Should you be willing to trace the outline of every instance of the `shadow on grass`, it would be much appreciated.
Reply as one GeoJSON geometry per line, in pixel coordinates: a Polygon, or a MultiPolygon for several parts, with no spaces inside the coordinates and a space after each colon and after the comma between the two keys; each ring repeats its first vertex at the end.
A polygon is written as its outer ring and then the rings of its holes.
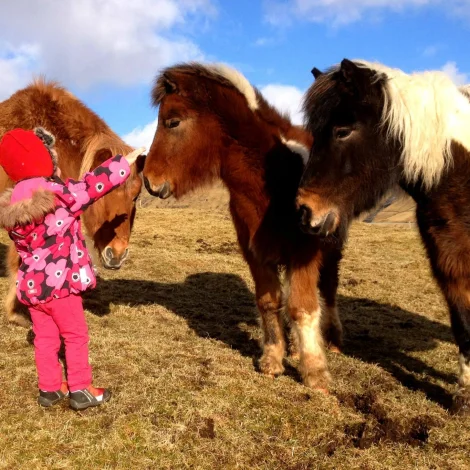
{"type": "MultiPolygon", "coordinates": [[[[221,341],[246,356],[257,358],[260,353],[260,347],[248,330],[258,325],[254,296],[240,276],[231,274],[206,272],[188,276],[183,283],[173,284],[136,280],[100,280],[98,289],[86,296],[85,307],[96,315],[102,316],[110,313],[110,303],[129,305],[161,305],[187,320],[188,325],[202,338],[210,337],[221,341]]],[[[429,377],[453,385],[457,377],[437,370],[427,363],[413,356],[413,353],[434,350],[441,341],[453,343],[453,338],[449,327],[398,307],[380,303],[367,299],[339,296],[338,301],[345,332],[344,353],[369,363],[377,364],[389,372],[408,389],[425,392],[427,397],[445,408],[449,408],[453,398],[443,387],[429,382],[429,377]]],[[[287,374],[299,381],[299,376],[295,368],[287,367],[287,374]]]]}

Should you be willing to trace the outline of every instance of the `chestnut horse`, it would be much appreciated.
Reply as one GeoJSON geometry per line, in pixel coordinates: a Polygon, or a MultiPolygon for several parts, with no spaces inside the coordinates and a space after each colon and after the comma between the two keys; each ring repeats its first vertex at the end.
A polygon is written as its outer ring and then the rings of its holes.
{"type": "Polygon", "coordinates": [[[310,134],[271,107],[257,90],[237,71],[225,66],[190,63],[168,68],[157,77],[153,92],[153,104],[159,106],[158,127],[144,166],[144,182],[151,195],[165,198],[173,194],[177,198],[220,177],[229,191],[231,214],[243,255],[248,264],[255,283],[257,305],[260,313],[264,340],[260,369],[265,375],[274,376],[282,373],[285,348],[282,312],[284,303],[289,315],[300,354],[300,368],[304,383],[310,387],[327,390],[329,375],[323,345],[323,339],[337,350],[341,344],[341,326],[336,307],[336,296],[341,248],[339,244],[309,237],[299,229],[295,205],[297,189],[312,140],[310,134]],[[285,291],[282,295],[280,272],[282,267],[286,268],[285,291]],[[317,287],[324,300],[323,325],[317,287]]]}
{"type": "MultiPolygon", "coordinates": [[[[38,126],[43,127],[55,135],[60,169],[64,178],[70,177],[76,179],[112,155],[119,154],[126,154],[133,149],[109,128],[105,122],[70,93],[56,83],[39,80],[14,94],[8,99],[0,103],[0,138],[8,131],[14,128],[31,129],[38,126]]],[[[135,213],[135,202],[141,191],[141,178],[138,173],[139,169],[134,165],[131,176],[125,184],[100,200],[84,213],[83,220],[89,237],[93,238],[95,247],[99,253],[104,267],[110,269],[119,269],[126,258],[129,250],[128,246],[135,213]]],[[[7,317],[9,321],[25,326],[29,324],[24,316],[19,313],[15,290],[16,273],[19,259],[12,245],[9,252],[8,268],[13,282],[6,303],[7,317]]],[[[0,169],[0,192],[11,184],[5,173],[0,169]]],[[[137,166],[141,165],[144,160],[140,160],[137,166]]]]}
{"type": "Polygon", "coordinates": [[[362,212],[370,210],[389,189],[400,186],[414,198],[419,229],[436,279],[448,303],[452,328],[460,353],[459,390],[455,396],[454,407],[456,411],[470,410],[470,106],[468,88],[458,89],[442,71],[410,74],[378,64],[344,59],[341,64],[323,74],[317,69],[312,70],[317,79],[307,92],[304,104],[308,126],[314,138],[312,153],[301,183],[298,198],[304,230],[332,234],[362,212]]]}

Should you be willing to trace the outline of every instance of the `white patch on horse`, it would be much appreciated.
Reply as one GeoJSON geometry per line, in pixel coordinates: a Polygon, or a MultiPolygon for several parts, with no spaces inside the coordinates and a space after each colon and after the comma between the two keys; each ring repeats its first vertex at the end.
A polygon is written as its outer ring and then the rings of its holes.
{"type": "Polygon", "coordinates": [[[249,107],[252,111],[256,111],[258,109],[259,105],[254,87],[250,83],[243,74],[229,66],[224,64],[212,64],[205,67],[210,70],[223,77],[232,83],[234,87],[238,89],[245,97],[247,101],[249,107]]]}
{"type": "Polygon", "coordinates": [[[329,374],[327,371],[327,363],[323,343],[323,337],[321,327],[321,309],[319,306],[315,311],[311,312],[303,311],[298,319],[292,323],[296,332],[299,343],[300,357],[301,362],[300,367],[305,382],[308,386],[312,386],[307,378],[314,371],[325,371],[325,378],[329,380],[329,374]]]}
{"type": "Polygon", "coordinates": [[[470,366],[468,362],[462,354],[459,357],[460,374],[459,375],[459,385],[462,387],[470,387],[470,366]]]}
{"type": "Polygon", "coordinates": [[[292,152],[296,153],[301,156],[304,165],[306,165],[308,161],[310,153],[310,150],[303,144],[297,141],[290,139],[291,140],[286,140],[284,136],[281,135],[281,139],[282,143],[288,147],[292,152]]]}
{"type": "Polygon", "coordinates": [[[388,130],[389,136],[399,140],[403,146],[402,159],[406,179],[412,183],[422,180],[425,188],[429,189],[438,183],[444,170],[452,164],[451,144],[454,140],[470,152],[470,101],[446,74],[440,71],[428,71],[419,73],[407,74],[400,70],[390,68],[378,63],[371,63],[358,59],[355,64],[371,69],[386,77],[384,109],[382,119],[388,130]]]}

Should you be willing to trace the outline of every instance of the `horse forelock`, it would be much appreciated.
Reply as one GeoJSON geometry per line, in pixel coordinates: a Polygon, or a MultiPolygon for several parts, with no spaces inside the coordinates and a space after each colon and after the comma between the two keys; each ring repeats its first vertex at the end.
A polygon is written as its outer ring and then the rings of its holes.
{"type": "Polygon", "coordinates": [[[305,118],[305,123],[310,132],[314,135],[322,132],[329,121],[334,110],[340,103],[341,97],[336,88],[337,82],[334,75],[338,72],[336,67],[319,76],[308,90],[305,95],[302,108],[305,118]]]}
{"type": "Polygon", "coordinates": [[[424,187],[429,189],[439,182],[442,174],[452,163],[451,145],[453,141],[457,142],[470,152],[470,106],[468,90],[459,89],[443,71],[430,71],[408,74],[398,69],[393,69],[381,64],[362,61],[355,61],[357,65],[369,68],[385,78],[383,85],[384,104],[382,118],[388,137],[398,140],[402,147],[401,160],[403,164],[405,178],[412,183],[422,181],[424,187]]]}
{"type": "Polygon", "coordinates": [[[228,86],[234,88],[243,95],[246,100],[248,106],[252,111],[256,111],[259,106],[257,92],[244,75],[230,66],[223,64],[204,64],[196,62],[189,62],[180,64],[164,69],[157,77],[152,92],[152,101],[154,106],[158,106],[162,100],[168,93],[168,88],[167,84],[169,79],[176,78],[178,74],[189,75],[206,78],[224,86],[228,86]]]}

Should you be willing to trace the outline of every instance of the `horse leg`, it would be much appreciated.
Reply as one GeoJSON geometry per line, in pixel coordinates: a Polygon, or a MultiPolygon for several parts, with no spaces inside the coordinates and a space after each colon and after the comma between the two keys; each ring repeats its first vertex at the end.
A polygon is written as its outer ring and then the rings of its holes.
{"type": "Polygon", "coordinates": [[[451,410],[456,413],[466,414],[470,413],[470,286],[468,280],[461,279],[460,282],[453,282],[442,287],[449,306],[452,330],[459,349],[459,378],[458,380],[459,388],[457,392],[454,396],[454,402],[451,410]]]}
{"type": "Polygon", "coordinates": [[[332,352],[340,353],[343,343],[343,330],[336,303],[336,298],[339,279],[339,266],[342,256],[340,248],[335,250],[324,251],[322,266],[320,269],[319,290],[323,300],[322,319],[322,330],[325,343],[332,352]]]}
{"type": "Polygon", "coordinates": [[[454,397],[453,412],[464,413],[470,413],[470,254],[470,239],[467,233],[467,226],[455,217],[451,224],[446,211],[446,201],[438,201],[419,200],[416,213],[419,229],[428,254],[434,276],[438,283],[446,299],[450,313],[452,331],[459,350],[459,389],[454,397]]]}
{"type": "Polygon", "coordinates": [[[330,375],[328,371],[326,358],[323,345],[323,338],[321,328],[321,310],[317,293],[317,282],[319,278],[319,255],[306,265],[291,266],[287,273],[290,291],[287,300],[287,310],[292,321],[292,325],[298,335],[300,355],[300,371],[305,385],[326,392],[330,381],[330,375]]]}
{"type": "Polygon", "coordinates": [[[281,287],[279,278],[276,267],[269,267],[253,262],[249,262],[251,272],[255,283],[257,307],[260,313],[261,324],[263,335],[263,353],[259,362],[259,366],[262,373],[272,377],[282,374],[284,370],[283,364],[283,360],[285,352],[285,344],[282,317],[281,292],[281,287]]]}
{"type": "Polygon", "coordinates": [[[29,328],[31,325],[26,312],[26,308],[22,306],[18,300],[16,290],[16,284],[17,274],[19,267],[20,259],[12,242],[9,246],[7,257],[7,267],[9,278],[9,289],[5,301],[5,307],[7,320],[11,323],[24,327],[29,328]]]}

